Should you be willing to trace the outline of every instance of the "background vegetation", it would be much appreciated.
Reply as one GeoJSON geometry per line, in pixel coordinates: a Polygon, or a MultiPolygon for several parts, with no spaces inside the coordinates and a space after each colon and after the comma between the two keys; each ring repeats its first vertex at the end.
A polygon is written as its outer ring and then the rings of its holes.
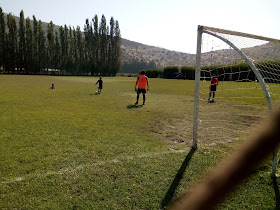
{"type": "Polygon", "coordinates": [[[46,74],[69,75],[110,75],[114,76],[120,69],[121,64],[120,55],[121,35],[118,21],[111,17],[109,25],[107,27],[106,19],[103,14],[100,23],[96,14],[92,21],[86,20],[83,33],[79,27],[61,26],[56,31],[52,20],[47,26],[46,31],[43,27],[43,24],[41,20],[38,21],[34,15],[32,22],[29,17],[25,19],[23,10],[18,21],[12,14],[5,15],[0,7],[0,67],[2,67],[2,72],[15,74],[46,74]]]}

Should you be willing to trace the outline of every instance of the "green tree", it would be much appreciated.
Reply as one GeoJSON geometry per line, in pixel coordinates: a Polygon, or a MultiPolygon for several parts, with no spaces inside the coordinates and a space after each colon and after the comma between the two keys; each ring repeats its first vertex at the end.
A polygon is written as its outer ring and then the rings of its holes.
{"type": "Polygon", "coordinates": [[[18,67],[21,72],[23,72],[24,67],[25,69],[25,65],[26,47],[26,39],[25,34],[26,36],[25,22],[24,17],[24,13],[22,10],[20,13],[19,29],[18,34],[19,38],[18,53],[18,67]]]}
{"type": "Polygon", "coordinates": [[[96,14],[93,19],[93,40],[94,58],[94,73],[97,74],[101,69],[100,52],[100,37],[99,30],[98,17],[96,14]]]}
{"type": "Polygon", "coordinates": [[[46,65],[46,50],[45,41],[46,43],[45,30],[44,32],[41,20],[39,20],[38,31],[38,72],[36,72],[42,74],[42,69],[44,69],[46,65]]]}
{"type": "Polygon", "coordinates": [[[29,17],[28,17],[25,22],[26,22],[26,57],[25,55],[26,59],[25,72],[26,73],[30,74],[34,72],[33,52],[33,31],[31,21],[29,17]]]}
{"type": "Polygon", "coordinates": [[[109,75],[113,75],[114,63],[113,64],[114,58],[114,49],[115,45],[114,41],[115,31],[115,22],[113,17],[111,17],[110,22],[110,32],[109,32],[110,34],[108,38],[109,38],[108,43],[108,71],[109,75]]]}
{"type": "Polygon", "coordinates": [[[83,68],[84,56],[84,49],[82,36],[82,32],[80,31],[80,27],[77,27],[75,33],[76,34],[75,37],[75,41],[76,45],[75,43],[76,51],[76,62],[77,72],[80,76],[83,72],[83,68]]]}
{"type": "Polygon", "coordinates": [[[99,73],[102,75],[104,75],[107,68],[107,36],[108,36],[106,23],[106,19],[104,15],[103,14],[101,19],[99,31],[100,37],[100,54],[101,68],[99,73]]]}
{"type": "Polygon", "coordinates": [[[6,45],[6,58],[7,70],[13,73],[15,73],[16,66],[17,60],[17,40],[18,36],[17,35],[17,29],[16,20],[14,16],[11,13],[7,15],[7,24],[8,28],[7,39],[5,43],[6,45]]]}
{"type": "Polygon", "coordinates": [[[118,21],[116,21],[115,24],[114,36],[113,49],[113,62],[112,60],[113,66],[113,75],[115,75],[120,71],[121,65],[121,34],[118,21]]]}
{"type": "Polygon", "coordinates": [[[68,29],[66,25],[63,27],[61,26],[59,30],[60,44],[60,52],[61,64],[60,69],[63,70],[63,74],[66,74],[66,68],[68,53],[68,29]]]}
{"type": "Polygon", "coordinates": [[[5,27],[4,14],[1,7],[0,8],[0,70],[2,66],[5,71],[5,59],[6,55],[5,50],[6,52],[5,45],[5,27]]]}
{"type": "Polygon", "coordinates": [[[38,50],[39,44],[39,35],[38,33],[39,29],[38,22],[35,16],[33,14],[33,45],[32,43],[33,47],[33,69],[32,67],[33,72],[31,73],[36,74],[37,74],[39,70],[40,66],[39,68],[39,48],[38,50]]]}
{"type": "Polygon", "coordinates": [[[54,69],[55,67],[55,38],[54,25],[52,21],[50,21],[50,22],[47,26],[47,43],[46,62],[47,68],[49,68],[54,69]]]}
{"type": "Polygon", "coordinates": [[[77,35],[76,30],[73,26],[72,32],[73,38],[72,36],[71,45],[71,50],[73,54],[72,53],[73,60],[72,65],[73,63],[73,74],[78,75],[78,55],[77,40],[77,35]]]}
{"type": "Polygon", "coordinates": [[[94,45],[93,30],[92,25],[89,21],[89,19],[86,19],[86,23],[84,27],[85,43],[86,49],[85,47],[86,55],[86,60],[87,72],[91,72],[92,76],[94,73],[95,60],[94,57],[94,45]]]}
{"type": "Polygon", "coordinates": [[[75,30],[70,27],[69,26],[68,43],[68,51],[69,51],[67,59],[67,68],[69,73],[74,74],[75,74],[76,57],[75,55],[76,53],[74,37],[74,32],[75,30]]]}
{"type": "Polygon", "coordinates": [[[60,69],[61,67],[61,52],[60,47],[59,36],[57,31],[55,31],[55,41],[54,46],[55,44],[54,49],[54,57],[52,63],[53,61],[54,69],[60,69]]]}

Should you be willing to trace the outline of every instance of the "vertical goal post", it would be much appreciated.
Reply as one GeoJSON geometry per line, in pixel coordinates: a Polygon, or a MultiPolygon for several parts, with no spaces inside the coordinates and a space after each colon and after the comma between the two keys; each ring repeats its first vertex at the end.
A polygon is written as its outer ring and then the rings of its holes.
{"type": "MultiPolygon", "coordinates": [[[[275,88],[279,88],[280,92],[280,40],[244,33],[227,30],[204,26],[198,26],[197,37],[197,50],[196,55],[195,78],[194,108],[193,119],[193,148],[197,150],[197,146],[199,130],[201,130],[201,138],[204,138],[203,133],[215,128],[213,126],[205,129],[207,131],[202,131],[199,126],[199,121],[209,122],[206,126],[216,123],[208,119],[200,119],[199,115],[200,109],[200,103],[205,107],[201,109],[211,112],[211,108],[208,108],[209,104],[205,103],[206,94],[202,97],[200,91],[202,70],[205,76],[203,78],[209,80],[214,71],[218,73],[219,82],[222,81],[222,86],[227,86],[227,85],[237,81],[237,84],[255,82],[257,89],[257,81],[262,91],[268,108],[268,112],[271,114],[274,107],[271,93],[274,94],[275,104],[280,101],[280,97],[277,96],[277,92],[275,88]],[[248,70],[236,72],[236,67],[230,67],[241,61],[248,65],[248,70]],[[204,50],[204,35],[207,35],[216,41],[211,42],[211,41],[205,44],[209,49],[204,50]],[[272,91],[270,88],[272,83],[279,84],[274,86],[272,91]],[[234,53],[234,59],[228,58],[234,53]],[[253,73],[256,79],[252,81],[252,75],[253,73]],[[209,66],[206,68],[202,69],[202,65],[209,66]],[[239,78],[235,80],[231,78],[237,78],[237,74],[239,78]],[[227,47],[218,48],[223,45],[227,47]]],[[[275,176],[277,163],[277,150],[273,151],[272,176],[275,176]]],[[[249,91],[256,92],[251,87],[246,89],[248,89],[248,95],[240,90],[240,92],[237,99],[241,98],[243,93],[244,98],[254,98],[250,95],[249,91]]],[[[227,96],[224,95],[218,99],[224,100],[233,98],[229,93],[227,96]]],[[[222,91],[227,92],[233,91],[233,88],[227,90],[223,87],[222,91]]],[[[257,100],[261,97],[254,96],[257,100]]],[[[225,129],[220,126],[219,129],[225,129]]],[[[218,105],[215,109],[219,109],[218,105]]],[[[208,136],[207,138],[212,138],[208,136]]]]}

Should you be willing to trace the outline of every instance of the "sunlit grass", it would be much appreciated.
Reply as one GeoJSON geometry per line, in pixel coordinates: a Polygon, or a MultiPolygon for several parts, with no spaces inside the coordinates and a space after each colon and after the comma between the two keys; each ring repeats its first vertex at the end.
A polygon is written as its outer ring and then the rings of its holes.
{"type": "MultiPolygon", "coordinates": [[[[62,209],[78,208],[83,209],[159,209],[192,144],[192,122],[194,81],[180,80],[150,79],[150,91],[148,92],[145,106],[134,106],[136,98],[134,87],[136,78],[116,77],[104,77],[104,87],[101,95],[95,95],[97,77],[68,77],[0,75],[0,183],[0,208],[6,209],[30,209],[39,208],[62,209]],[[55,91],[49,89],[53,82],[56,87],[55,91]]],[[[176,191],[175,196],[199,182],[218,161],[230,153],[233,145],[238,148],[241,141],[225,144],[219,144],[213,147],[209,146],[208,142],[199,142],[199,148],[192,157],[176,191]]],[[[245,189],[241,188],[236,195],[224,204],[223,208],[259,208],[266,207],[274,209],[274,194],[269,177],[270,167],[266,165],[248,183],[245,189]],[[259,199],[256,201],[256,188],[259,199]]],[[[224,97],[220,102],[224,104],[231,104],[231,100],[224,97]]],[[[243,111],[237,107],[229,110],[235,113],[243,111]]],[[[247,120],[239,116],[232,121],[242,121],[247,120]]],[[[245,136],[241,131],[234,134],[239,137],[245,136]]],[[[241,104],[248,103],[245,98],[241,104]]]]}

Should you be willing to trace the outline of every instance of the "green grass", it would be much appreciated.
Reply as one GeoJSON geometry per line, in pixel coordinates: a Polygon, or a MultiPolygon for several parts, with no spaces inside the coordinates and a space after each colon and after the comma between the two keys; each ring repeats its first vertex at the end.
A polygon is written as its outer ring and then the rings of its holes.
{"type": "MultiPolygon", "coordinates": [[[[145,106],[134,106],[136,95],[134,91],[135,78],[114,77],[104,78],[104,88],[101,95],[93,95],[98,87],[94,85],[98,78],[92,77],[68,77],[0,75],[0,185],[0,209],[33,209],[37,208],[62,209],[161,209],[163,202],[170,203],[170,197],[176,197],[202,180],[215,165],[223,158],[228,156],[232,150],[232,146],[237,147],[241,144],[242,140],[237,141],[230,144],[219,144],[212,146],[206,141],[199,142],[199,148],[188,160],[184,159],[189,153],[192,142],[192,122],[194,81],[155,79],[150,79],[150,88],[145,106]],[[56,86],[55,90],[48,89],[53,82],[56,86]],[[178,169],[185,167],[182,172],[178,169]],[[175,179],[179,174],[180,180],[175,179]]],[[[274,209],[276,203],[273,185],[270,176],[270,160],[255,171],[255,175],[246,181],[230,198],[220,205],[220,209],[274,209]]],[[[244,111],[243,108],[228,109],[234,113],[244,111]]],[[[238,117],[234,118],[234,122],[242,122],[246,119],[238,117]]],[[[243,132],[238,132],[233,134],[240,137],[245,137],[243,132]]],[[[232,103],[224,97],[222,104],[232,103]]]]}

